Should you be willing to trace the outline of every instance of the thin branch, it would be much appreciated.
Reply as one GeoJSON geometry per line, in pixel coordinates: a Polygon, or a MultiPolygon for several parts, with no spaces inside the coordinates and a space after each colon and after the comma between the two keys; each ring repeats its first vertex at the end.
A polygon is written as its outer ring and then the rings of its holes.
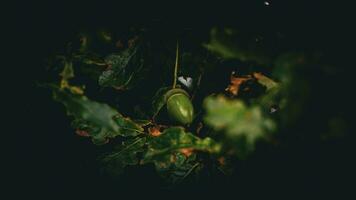
{"type": "Polygon", "coordinates": [[[177,75],[178,65],[179,49],[179,44],[177,40],[176,53],[176,58],[175,62],[174,75],[173,85],[173,89],[176,88],[177,75]]]}

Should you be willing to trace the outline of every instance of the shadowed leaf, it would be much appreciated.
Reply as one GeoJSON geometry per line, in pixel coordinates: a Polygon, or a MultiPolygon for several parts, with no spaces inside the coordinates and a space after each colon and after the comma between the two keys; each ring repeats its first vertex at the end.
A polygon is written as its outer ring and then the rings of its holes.
{"type": "Polygon", "coordinates": [[[75,119],[72,124],[74,128],[79,130],[88,132],[92,139],[95,144],[103,144],[107,142],[109,138],[113,138],[117,136],[122,136],[126,137],[131,136],[136,136],[143,133],[143,128],[138,124],[129,119],[124,117],[114,109],[106,104],[99,103],[88,99],[86,96],[74,94],[67,90],[63,90],[54,86],[52,87],[53,91],[54,99],[64,104],[67,110],[67,114],[73,116],[75,119]]]}
{"type": "Polygon", "coordinates": [[[113,117],[119,113],[117,111],[106,104],[104,104],[89,100],[86,96],[80,95],[76,95],[71,93],[67,90],[62,90],[57,88],[53,90],[54,99],[64,104],[67,110],[67,114],[86,121],[93,124],[93,125],[101,127],[109,131],[118,132],[119,128],[118,124],[114,121],[113,117]]]}
{"type": "Polygon", "coordinates": [[[153,98],[152,103],[152,111],[153,117],[155,117],[163,107],[166,103],[166,93],[172,88],[170,87],[163,87],[158,90],[153,98]]]}
{"type": "Polygon", "coordinates": [[[162,134],[157,137],[151,138],[148,145],[148,150],[144,157],[144,162],[148,162],[160,160],[165,160],[170,159],[172,153],[177,152],[181,149],[186,148],[191,148],[197,150],[210,152],[215,153],[220,150],[220,145],[210,138],[206,138],[202,139],[188,132],[185,132],[183,128],[177,127],[173,127],[167,129],[162,132],[162,134]]]}
{"type": "Polygon", "coordinates": [[[140,153],[144,151],[144,146],[146,141],[145,137],[140,138],[139,136],[138,138],[130,139],[122,143],[121,145],[117,146],[117,149],[113,152],[103,157],[102,160],[106,165],[106,169],[112,174],[118,175],[122,173],[125,167],[129,165],[135,165],[139,164],[138,153],[140,153]]]}
{"type": "Polygon", "coordinates": [[[129,89],[133,87],[137,81],[141,78],[144,64],[143,59],[138,53],[138,46],[134,46],[119,53],[110,55],[105,58],[105,61],[109,67],[106,71],[103,72],[99,78],[99,84],[104,87],[113,87],[117,89],[129,89]]]}
{"type": "Polygon", "coordinates": [[[204,45],[207,49],[214,53],[215,53],[223,58],[228,59],[238,59],[244,62],[248,62],[252,61],[261,64],[265,64],[269,62],[268,57],[263,54],[254,44],[254,39],[252,38],[249,40],[245,39],[248,37],[245,35],[241,35],[242,33],[229,29],[220,30],[220,29],[215,28],[211,30],[210,37],[210,42],[204,45]]]}

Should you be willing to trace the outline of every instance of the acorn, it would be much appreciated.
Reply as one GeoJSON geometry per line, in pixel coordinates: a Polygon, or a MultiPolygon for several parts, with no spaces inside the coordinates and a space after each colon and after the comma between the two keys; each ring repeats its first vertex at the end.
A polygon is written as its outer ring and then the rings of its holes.
{"type": "Polygon", "coordinates": [[[168,91],[165,96],[166,96],[166,102],[167,110],[168,114],[171,119],[172,120],[180,124],[185,125],[192,123],[193,119],[194,111],[192,103],[189,98],[189,94],[184,90],[182,89],[176,88],[168,91]]]}

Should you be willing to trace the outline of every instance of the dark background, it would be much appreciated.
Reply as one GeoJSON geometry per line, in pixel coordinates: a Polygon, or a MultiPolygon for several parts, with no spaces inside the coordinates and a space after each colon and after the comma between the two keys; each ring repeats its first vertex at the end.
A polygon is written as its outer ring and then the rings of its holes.
{"type": "MultiPolygon", "coordinates": [[[[295,143],[284,149],[272,150],[267,148],[264,152],[258,153],[247,162],[241,163],[233,177],[207,180],[200,184],[188,184],[172,189],[164,189],[152,169],[130,169],[118,183],[99,173],[99,166],[95,159],[96,153],[95,146],[88,141],[75,135],[61,105],[52,101],[49,91],[37,87],[35,83],[45,78],[44,60],[59,49],[81,29],[93,30],[104,27],[124,29],[133,25],[151,25],[178,32],[184,29],[191,29],[197,33],[207,32],[213,26],[231,26],[246,30],[259,30],[265,32],[280,32],[288,36],[287,44],[298,50],[307,51],[321,50],[330,56],[328,62],[335,64],[343,70],[342,76],[334,80],[322,79],[327,85],[319,84],[321,93],[317,104],[323,112],[328,112],[327,108],[339,108],[347,113],[353,101],[348,97],[341,96],[349,93],[348,85],[352,78],[352,71],[347,67],[353,64],[348,61],[351,44],[351,9],[341,3],[328,3],[320,1],[270,1],[270,6],[264,5],[263,1],[225,3],[221,1],[209,3],[169,2],[153,4],[149,2],[78,2],[37,2],[14,2],[10,5],[6,5],[3,13],[5,54],[2,75],[4,90],[3,96],[5,115],[3,115],[6,129],[2,133],[5,137],[1,141],[6,161],[2,162],[6,185],[5,190],[14,196],[27,196],[38,195],[46,197],[86,197],[115,195],[119,198],[123,195],[177,197],[188,192],[208,197],[212,194],[223,196],[227,194],[242,195],[293,196],[297,194],[346,194],[353,186],[347,182],[352,180],[353,136],[324,143],[313,142],[295,143]],[[336,86],[329,82],[337,82],[336,86]]],[[[301,129],[308,124],[300,123],[301,129]]]]}

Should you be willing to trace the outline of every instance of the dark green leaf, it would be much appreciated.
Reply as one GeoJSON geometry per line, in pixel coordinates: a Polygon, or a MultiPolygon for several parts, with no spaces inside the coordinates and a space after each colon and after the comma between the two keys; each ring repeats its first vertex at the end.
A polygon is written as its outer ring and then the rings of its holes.
{"type": "Polygon", "coordinates": [[[229,29],[220,30],[216,28],[211,30],[211,37],[209,43],[204,45],[207,49],[217,54],[223,58],[228,59],[238,59],[244,62],[248,62],[251,61],[256,62],[259,64],[265,64],[269,62],[269,58],[265,56],[265,54],[260,51],[255,44],[255,39],[253,38],[247,40],[248,37],[246,35],[242,36],[241,34],[236,31],[229,29]]]}
{"type": "Polygon", "coordinates": [[[126,136],[124,137],[131,136],[136,136],[142,133],[143,133],[144,129],[138,124],[131,120],[131,119],[123,117],[121,114],[117,114],[114,118],[115,121],[119,127],[119,131],[118,131],[117,135],[126,136]]]}
{"type": "Polygon", "coordinates": [[[132,88],[137,81],[141,78],[144,64],[143,59],[138,52],[138,46],[134,46],[127,49],[117,54],[112,54],[106,57],[105,61],[110,67],[109,69],[103,72],[99,79],[99,84],[104,87],[113,87],[117,89],[128,89],[132,88]]]}
{"type": "Polygon", "coordinates": [[[97,145],[101,145],[105,144],[109,142],[109,137],[113,137],[112,132],[108,131],[105,129],[101,128],[99,132],[91,132],[92,140],[93,143],[97,145]]]}
{"type": "Polygon", "coordinates": [[[216,153],[216,152],[220,151],[220,145],[218,144],[210,138],[206,138],[202,139],[188,132],[185,132],[183,128],[177,127],[174,127],[164,130],[163,133],[159,136],[151,139],[148,144],[148,150],[144,157],[144,162],[148,162],[160,160],[165,160],[170,159],[171,155],[179,150],[183,148],[192,148],[198,150],[212,152],[216,153]]]}
{"type": "Polygon", "coordinates": [[[268,77],[260,73],[254,73],[253,75],[257,80],[258,83],[262,85],[266,88],[266,93],[257,100],[259,105],[265,109],[266,110],[270,110],[271,107],[276,106],[279,108],[283,108],[282,99],[284,98],[281,94],[281,90],[283,89],[282,85],[281,85],[268,77]]]}
{"type": "Polygon", "coordinates": [[[107,169],[110,173],[118,175],[123,172],[124,168],[128,165],[135,165],[139,164],[138,153],[140,153],[144,151],[144,146],[146,141],[146,137],[138,137],[124,142],[120,145],[118,147],[114,152],[103,157],[102,161],[106,164],[107,169]]]}
{"type": "Polygon", "coordinates": [[[104,104],[89,100],[86,96],[73,94],[67,90],[63,90],[58,88],[54,88],[53,91],[54,95],[54,99],[64,104],[67,110],[67,114],[74,116],[75,118],[82,119],[86,121],[109,131],[118,132],[119,130],[119,125],[114,121],[113,117],[119,113],[117,111],[106,104],[104,104]]]}
{"type": "Polygon", "coordinates": [[[163,87],[158,90],[153,98],[152,103],[152,109],[153,117],[155,117],[163,107],[166,103],[166,93],[172,88],[170,87],[163,87]]]}
{"type": "Polygon", "coordinates": [[[171,183],[176,184],[181,182],[189,176],[193,174],[198,171],[199,171],[201,163],[199,163],[196,159],[196,154],[190,155],[192,156],[187,157],[183,154],[178,152],[176,153],[171,154],[171,157],[166,160],[162,160],[158,161],[155,162],[156,169],[160,174],[160,176],[164,178],[168,183],[171,183]]]}
{"type": "Polygon", "coordinates": [[[136,136],[143,133],[143,128],[138,124],[129,119],[124,117],[115,110],[106,104],[102,104],[94,101],[89,100],[88,98],[82,95],[77,95],[73,94],[67,90],[63,90],[55,87],[53,87],[54,99],[64,104],[67,110],[67,113],[75,117],[75,119],[72,124],[74,128],[88,132],[92,139],[95,144],[102,144],[107,142],[109,138],[113,138],[117,136],[121,136],[125,137],[132,136],[136,136]]]}

